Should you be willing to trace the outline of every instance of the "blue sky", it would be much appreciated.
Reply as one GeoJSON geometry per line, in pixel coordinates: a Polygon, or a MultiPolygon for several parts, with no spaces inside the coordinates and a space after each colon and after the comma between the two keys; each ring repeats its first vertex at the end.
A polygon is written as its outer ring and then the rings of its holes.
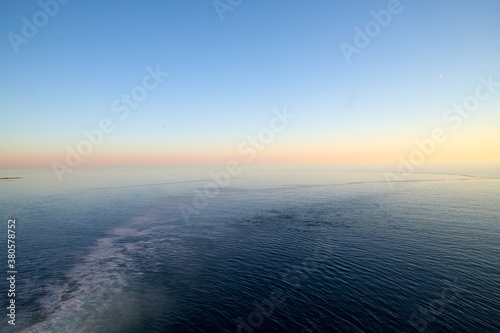
{"type": "MultiPolygon", "coordinates": [[[[19,52],[15,53],[7,35],[11,32],[22,36],[23,16],[31,20],[42,9],[37,2],[19,1],[2,2],[0,11],[1,49],[0,124],[0,167],[31,166],[18,155],[43,150],[42,164],[60,157],[67,145],[75,145],[82,137],[81,130],[94,128],[103,117],[115,118],[111,110],[112,102],[141,82],[148,66],[159,67],[170,75],[123,121],[115,123],[116,128],[95,151],[120,150],[132,155],[143,146],[177,150],[210,149],[221,154],[237,147],[238,143],[267,124],[274,108],[287,107],[298,119],[271,144],[286,147],[293,155],[293,147],[348,147],[354,142],[390,142],[398,139],[409,143],[441,123],[443,111],[475,90],[478,76],[492,75],[500,80],[500,3],[488,0],[401,1],[402,12],[393,15],[390,23],[348,64],[339,46],[343,42],[353,44],[355,26],[362,28],[373,19],[370,12],[386,9],[390,1],[243,1],[220,20],[212,1],[84,1],[72,0],[60,8],[27,44],[19,44],[19,52]]],[[[492,124],[499,124],[500,91],[481,105],[481,111],[466,124],[474,133],[492,131],[492,124]]],[[[398,153],[389,149],[388,156],[398,153]]]]}

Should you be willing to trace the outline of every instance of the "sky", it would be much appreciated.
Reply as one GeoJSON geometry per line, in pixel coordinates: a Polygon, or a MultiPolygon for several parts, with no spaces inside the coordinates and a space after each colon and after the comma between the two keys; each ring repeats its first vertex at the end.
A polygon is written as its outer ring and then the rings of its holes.
{"type": "Polygon", "coordinates": [[[386,1],[282,0],[268,1],[232,0],[150,1],[42,0],[37,1],[3,1],[0,5],[0,169],[223,164],[233,160],[243,163],[359,163],[397,165],[405,161],[416,167],[434,163],[464,163],[500,166],[500,36],[500,2],[491,0],[424,0],[386,1]]]}

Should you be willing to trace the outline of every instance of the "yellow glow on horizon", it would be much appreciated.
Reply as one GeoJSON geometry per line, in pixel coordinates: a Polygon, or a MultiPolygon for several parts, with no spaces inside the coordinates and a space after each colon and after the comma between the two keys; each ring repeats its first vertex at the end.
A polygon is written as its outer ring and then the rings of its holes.
{"type": "MultiPolygon", "coordinates": [[[[203,165],[224,164],[231,160],[235,160],[242,164],[323,163],[398,163],[401,156],[407,159],[414,150],[419,149],[413,140],[406,138],[402,140],[384,138],[376,140],[363,140],[339,142],[299,143],[286,145],[280,142],[272,142],[262,150],[254,149],[255,156],[239,153],[237,147],[205,144],[204,147],[185,146],[179,147],[171,147],[163,145],[123,144],[95,147],[88,156],[82,156],[79,167],[157,166],[166,165],[203,165]]],[[[426,163],[500,163],[500,134],[492,130],[479,132],[467,133],[451,133],[445,142],[436,144],[435,150],[426,157],[426,163]]],[[[40,149],[43,147],[30,147],[24,145],[20,147],[4,145],[0,146],[1,169],[31,168],[50,168],[53,160],[66,165],[67,153],[65,149],[40,149]]]]}

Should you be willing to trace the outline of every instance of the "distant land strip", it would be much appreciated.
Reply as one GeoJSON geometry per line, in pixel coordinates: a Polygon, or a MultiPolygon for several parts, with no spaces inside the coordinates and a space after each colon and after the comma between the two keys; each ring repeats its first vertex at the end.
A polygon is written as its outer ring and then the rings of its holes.
{"type": "Polygon", "coordinates": [[[21,179],[21,177],[0,177],[0,180],[4,180],[17,179],[21,179]]]}

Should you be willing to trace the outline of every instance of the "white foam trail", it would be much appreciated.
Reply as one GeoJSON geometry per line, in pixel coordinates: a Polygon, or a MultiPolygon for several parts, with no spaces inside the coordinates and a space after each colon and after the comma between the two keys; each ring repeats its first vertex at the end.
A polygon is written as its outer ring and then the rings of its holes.
{"type": "Polygon", "coordinates": [[[151,234],[152,229],[139,230],[138,227],[145,228],[154,218],[154,213],[134,218],[128,225],[119,227],[113,230],[108,237],[99,239],[89,254],[82,258],[82,262],[78,264],[66,274],[66,283],[60,287],[54,284],[46,286],[45,290],[48,291],[48,295],[41,300],[44,312],[49,314],[47,320],[27,328],[22,332],[80,332],[95,331],[99,326],[99,321],[103,319],[100,315],[112,305],[113,298],[120,294],[127,284],[127,277],[141,275],[132,259],[131,254],[142,249],[141,242],[126,242],[122,240],[129,237],[135,238],[151,234]]]}

